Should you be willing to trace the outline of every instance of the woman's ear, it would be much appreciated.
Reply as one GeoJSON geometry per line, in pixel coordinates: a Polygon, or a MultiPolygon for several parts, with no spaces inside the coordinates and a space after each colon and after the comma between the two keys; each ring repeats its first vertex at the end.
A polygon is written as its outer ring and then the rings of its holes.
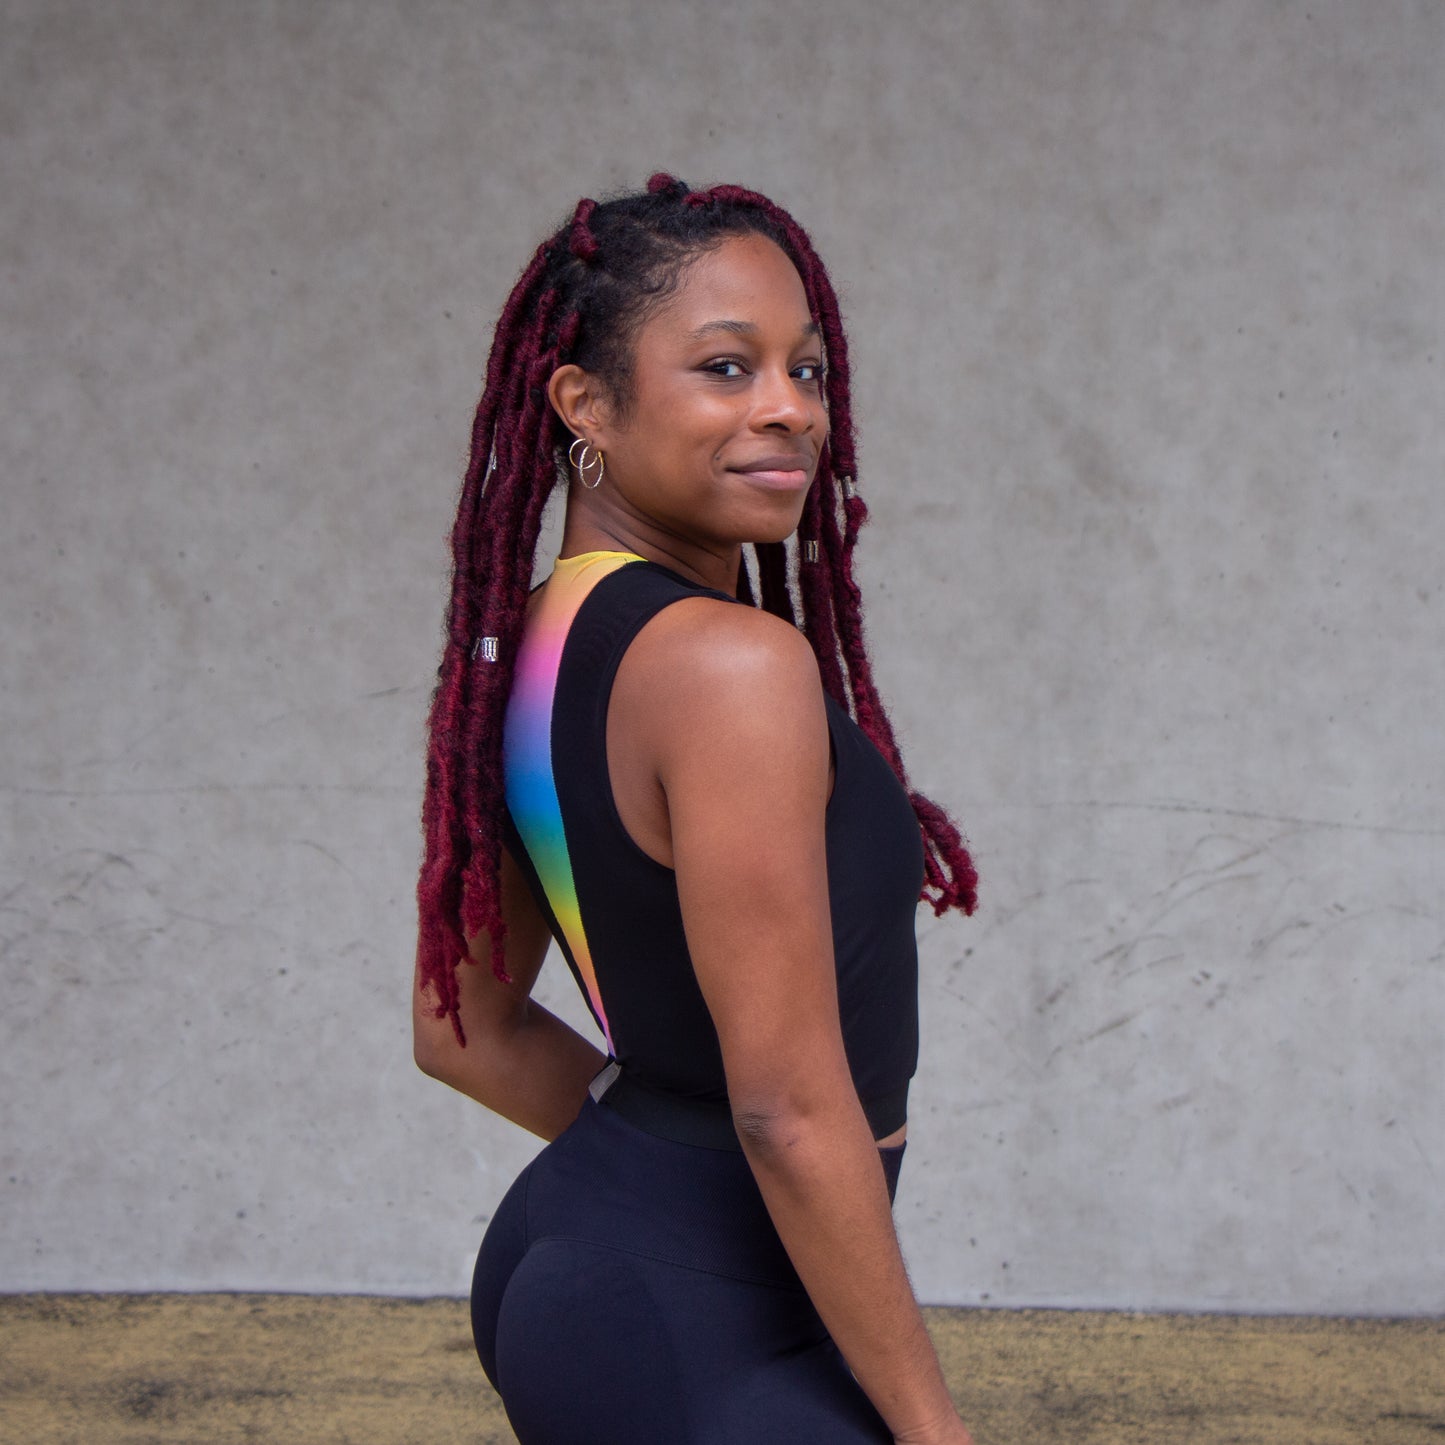
{"type": "Polygon", "coordinates": [[[605,396],[598,378],[572,362],[556,368],[549,381],[547,391],[550,404],[566,428],[576,436],[595,442],[598,432],[607,426],[608,414],[605,396]]]}

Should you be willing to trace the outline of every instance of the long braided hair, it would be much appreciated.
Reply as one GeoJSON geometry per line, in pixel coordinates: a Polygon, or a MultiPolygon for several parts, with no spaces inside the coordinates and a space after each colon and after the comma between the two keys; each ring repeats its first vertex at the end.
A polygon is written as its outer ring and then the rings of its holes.
{"type": "MultiPolygon", "coordinates": [[[[571,438],[550,406],[545,389],[554,370],[569,361],[598,376],[623,411],[631,395],[633,341],[640,326],[674,292],[689,261],[734,235],[759,234],[774,240],[793,261],[823,335],[830,436],[823,448],[792,553],[783,542],[754,546],[758,600],[744,565],[739,595],[802,628],[817,655],[823,685],[852,715],[908,787],[895,736],[876,689],[863,640],[860,591],[853,577],[852,552],[868,511],[857,491],[847,345],[833,287],[806,234],[788,213],[758,193],[727,184],[700,191],[661,173],[641,192],[606,201],[581,200],[571,219],[541,246],[513,289],[497,323],[452,535],[454,569],[443,656],[431,709],[422,823],[426,848],[418,885],[420,979],[464,1046],[456,966],[468,957],[467,936],[489,934],[494,973],[507,982],[500,881],[503,806],[502,725],[524,620],[544,505],[565,472],[560,459],[571,438]]],[[[943,809],[909,788],[925,846],[924,898],[938,915],[951,908],[974,911],[977,875],[959,832],[943,809]]]]}

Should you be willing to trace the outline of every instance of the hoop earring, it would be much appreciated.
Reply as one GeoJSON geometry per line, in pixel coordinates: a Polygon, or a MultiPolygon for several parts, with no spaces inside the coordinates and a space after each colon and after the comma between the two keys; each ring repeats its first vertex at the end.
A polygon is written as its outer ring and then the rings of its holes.
{"type": "Polygon", "coordinates": [[[600,484],[605,474],[605,459],[601,451],[592,448],[585,438],[575,438],[568,451],[568,458],[583,486],[590,490],[595,490],[600,484]],[[596,479],[592,481],[587,481],[586,470],[595,463],[597,468],[596,479]]]}

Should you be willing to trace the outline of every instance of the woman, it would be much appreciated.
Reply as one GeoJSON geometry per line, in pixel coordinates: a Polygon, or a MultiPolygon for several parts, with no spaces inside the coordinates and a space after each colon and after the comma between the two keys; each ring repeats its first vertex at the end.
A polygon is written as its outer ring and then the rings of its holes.
{"type": "Polygon", "coordinates": [[[832,288],[803,230],[766,198],[729,185],[700,192],[658,175],[644,193],[580,206],[524,272],[497,326],[453,538],[455,569],[446,647],[431,719],[415,1019],[419,1066],[550,1141],[498,1207],[477,1260],[472,1313],[478,1352],[523,1445],[677,1442],[966,1442],[905,1275],[890,1216],[917,1047],[915,901],[972,910],[976,876],[957,832],[940,808],[905,790],[901,761],[867,665],[850,554],[866,511],[855,492],[846,346],[832,288]],[[550,938],[557,939],[600,1027],[607,1055],[528,999],[550,938]],[[542,508],[559,474],[569,485],[562,551],[549,580],[529,591],[542,508]]]}

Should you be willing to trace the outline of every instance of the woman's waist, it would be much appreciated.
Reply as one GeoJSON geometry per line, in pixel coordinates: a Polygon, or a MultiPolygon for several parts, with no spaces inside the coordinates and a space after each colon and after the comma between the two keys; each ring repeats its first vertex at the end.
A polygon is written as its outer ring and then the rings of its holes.
{"type": "MultiPolygon", "coordinates": [[[[663,1139],[708,1149],[738,1153],[742,1152],[727,1097],[719,1089],[703,1097],[679,1092],[646,1078],[636,1070],[611,1061],[590,1086],[593,1097],[643,1131],[663,1139]]],[[[901,1085],[872,1093],[859,1099],[873,1136],[883,1148],[900,1144],[906,1124],[909,1086],[906,1078],[901,1085]]]]}
{"type": "MultiPolygon", "coordinates": [[[[677,1142],[639,1129],[616,1109],[589,1097],[574,1124],[532,1161],[526,1185],[526,1225],[529,1242],[551,1237],[578,1240],[717,1274],[782,1288],[802,1288],[774,1226],[745,1156],[741,1152],[677,1142]]],[[[896,1184],[903,1151],[901,1146],[880,1152],[891,1195],[896,1184]]]]}

